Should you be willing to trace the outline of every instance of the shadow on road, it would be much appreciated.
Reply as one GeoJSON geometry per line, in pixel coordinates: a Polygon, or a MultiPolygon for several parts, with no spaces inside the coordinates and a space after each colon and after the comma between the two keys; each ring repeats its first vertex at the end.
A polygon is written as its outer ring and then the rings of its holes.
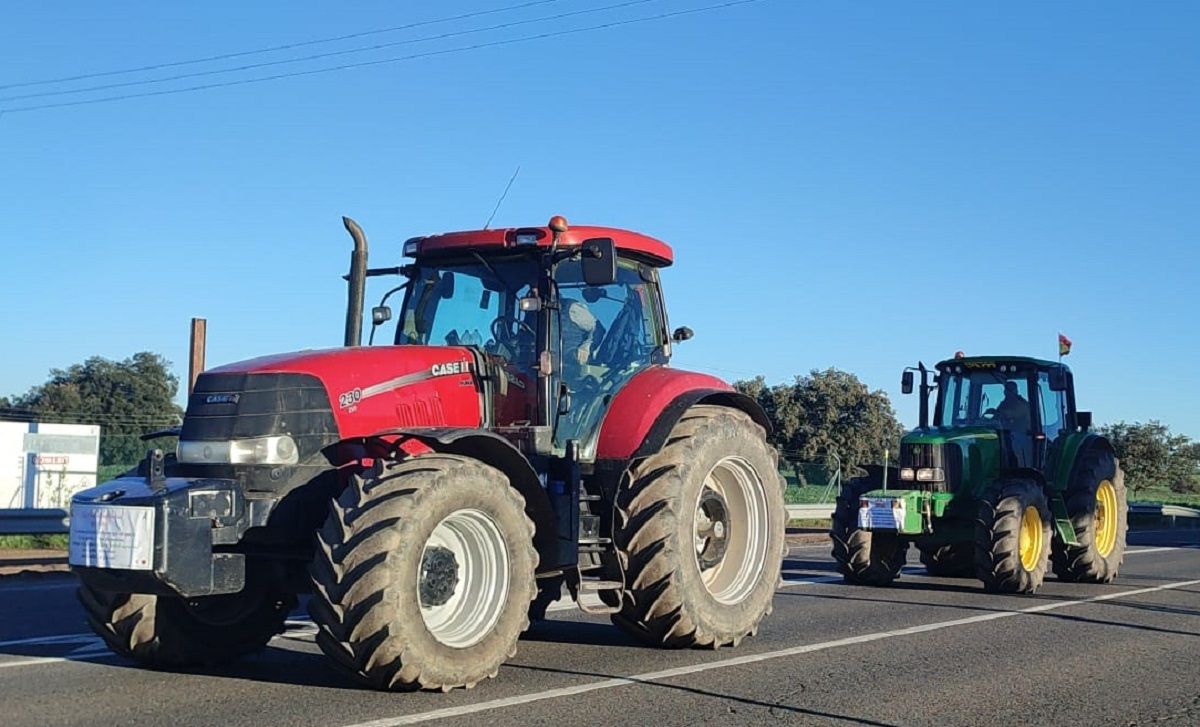
{"type": "Polygon", "coordinates": [[[650,648],[624,633],[616,625],[586,621],[546,620],[532,623],[530,629],[521,636],[522,641],[576,645],[609,646],[619,646],[641,648],[650,648]]]}
{"type": "Polygon", "coordinates": [[[545,673],[591,677],[601,679],[621,679],[638,685],[680,692],[764,708],[772,712],[785,712],[848,722],[876,727],[898,727],[891,723],[881,722],[855,716],[843,715],[774,702],[761,701],[741,696],[658,681],[639,679],[627,676],[585,671],[515,664],[510,663],[505,667],[545,673]]]}

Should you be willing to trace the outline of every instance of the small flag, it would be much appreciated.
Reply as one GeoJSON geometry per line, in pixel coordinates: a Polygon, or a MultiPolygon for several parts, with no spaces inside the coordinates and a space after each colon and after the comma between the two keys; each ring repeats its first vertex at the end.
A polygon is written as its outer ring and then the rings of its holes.
{"type": "Polygon", "coordinates": [[[1064,356],[1070,353],[1072,342],[1068,337],[1060,333],[1058,334],[1059,356],[1064,356]]]}

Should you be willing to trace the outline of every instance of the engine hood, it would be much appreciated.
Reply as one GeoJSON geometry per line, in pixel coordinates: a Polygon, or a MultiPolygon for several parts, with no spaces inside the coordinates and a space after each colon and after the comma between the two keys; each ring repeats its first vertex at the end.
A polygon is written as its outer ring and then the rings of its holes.
{"type": "MultiPolygon", "coordinates": [[[[236,403],[239,390],[262,388],[254,382],[270,379],[306,381],[323,389],[340,438],[367,436],[383,430],[401,427],[479,427],[482,422],[482,402],[474,371],[474,354],[466,347],[405,346],[376,346],[313,350],[266,356],[221,366],[202,373],[189,403],[187,416],[204,415],[211,406],[236,403]]],[[[281,391],[279,401],[282,407],[284,397],[281,391]]]]}

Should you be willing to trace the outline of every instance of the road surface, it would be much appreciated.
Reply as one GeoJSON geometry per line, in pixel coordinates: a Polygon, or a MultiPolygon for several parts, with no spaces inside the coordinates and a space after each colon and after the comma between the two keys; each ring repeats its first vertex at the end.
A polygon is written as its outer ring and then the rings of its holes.
{"type": "Polygon", "coordinates": [[[59,725],[308,725],[359,727],[408,724],[567,725],[825,724],[922,725],[1070,724],[1079,725],[1197,725],[1200,713],[1200,530],[1135,534],[1120,579],[1110,586],[1069,585],[1049,579],[1036,596],[988,596],[975,581],[926,577],[913,558],[896,588],[877,589],[844,585],[836,576],[825,546],[793,547],[785,563],[785,582],[759,635],[732,651],[668,651],[644,648],[625,638],[604,619],[564,608],[530,630],[511,663],[477,689],[446,694],[386,694],[361,690],[333,672],[312,641],[312,626],[300,617],[261,654],[226,668],[183,675],[142,669],[105,651],[83,624],[68,575],[0,580],[0,721],[5,727],[59,725]]]}

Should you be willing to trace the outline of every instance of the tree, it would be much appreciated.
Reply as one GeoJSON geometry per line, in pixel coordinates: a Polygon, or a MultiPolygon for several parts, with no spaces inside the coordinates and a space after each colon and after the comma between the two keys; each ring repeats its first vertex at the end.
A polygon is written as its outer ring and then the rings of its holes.
{"type": "Polygon", "coordinates": [[[806,376],[796,376],[794,383],[768,386],[763,377],[735,383],[735,388],[757,400],[773,424],[772,444],[799,460],[815,461],[823,460],[830,454],[837,454],[846,470],[859,465],[883,463],[883,450],[888,447],[895,458],[902,430],[888,397],[882,390],[872,391],[853,374],[831,368],[824,371],[813,370],[806,376]]]}
{"type": "Polygon", "coordinates": [[[73,423],[101,425],[100,464],[124,464],[134,462],[144,456],[148,447],[137,435],[179,424],[183,411],[174,402],[179,384],[178,378],[169,371],[170,363],[161,356],[150,352],[140,352],[120,362],[95,356],[64,370],[53,369],[47,382],[12,400],[10,408],[0,409],[0,415],[73,423]]]}
{"type": "Polygon", "coordinates": [[[1187,436],[1172,434],[1167,426],[1156,420],[1144,423],[1128,423],[1123,421],[1101,428],[1100,432],[1110,440],[1125,472],[1128,485],[1134,491],[1165,486],[1178,493],[1197,491],[1197,475],[1200,468],[1200,443],[1192,442],[1187,436]]]}

